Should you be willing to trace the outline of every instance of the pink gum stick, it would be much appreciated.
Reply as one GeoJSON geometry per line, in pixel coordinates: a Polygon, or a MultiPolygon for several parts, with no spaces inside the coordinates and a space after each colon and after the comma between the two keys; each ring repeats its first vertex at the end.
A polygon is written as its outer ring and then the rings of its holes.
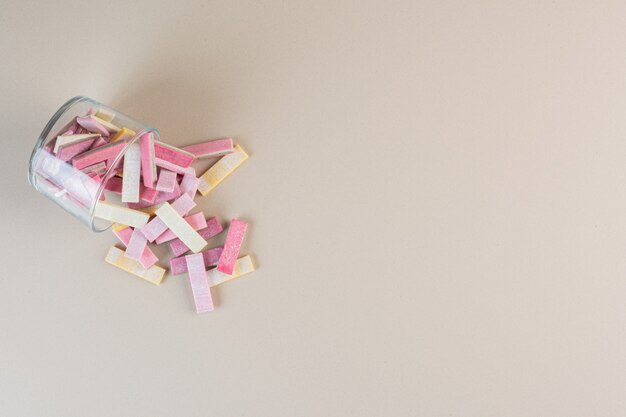
{"type": "Polygon", "coordinates": [[[96,164],[86,167],[81,170],[82,171],[87,174],[92,173],[98,174],[102,174],[107,171],[106,170],[106,163],[103,161],[96,164]]]}
{"type": "Polygon", "coordinates": [[[90,150],[77,156],[72,159],[72,165],[78,169],[80,169],[99,162],[114,158],[120,153],[126,144],[124,141],[117,141],[96,149],[90,150]]]}
{"type": "MultiPolygon", "coordinates": [[[[101,183],[101,177],[96,173],[91,172],[86,174],[94,181],[101,183]]],[[[99,196],[99,201],[105,201],[105,197],[104,193],[101,193],[99,196]]]]}
{"type": "MultiPolygon", "coordinates": [[[[205,240],[207,240],[215,236],[223,231],[223,228],[220,223],[217,217],[213,217],[207,220],[207,225],[204,229],[198,230],[198,234],[205,240]]],[[[178,238],[170,242],[170,247],[175,257],[177,257],[189,251],[189,247],[185,246],[187,245],[178,238]]]]}
{"type": "Polygon", "coordinates": [[[114,176],[107,181],[105,185],[105,189],[112,192],[117,194],[121,194],[122,190],[122,180],[120,177],[114,176]]]}
{"type": "Polygon", "coordinates": [[[155,164],[159,167],[172,171],[182,175],[189,173],[195,174],[195,170],[192,166],[186,167],[182,167],[169,161],[158,158],[155,158],[155,164]]]}
{"type": "MultiPolygon", "coordinates": [[[[146,246],[139,260],[143,267],[147,269],[154,265],[159,260],[149,247],[146,246]]],[[[128,246],[130,240],[133,233],[133,228],[127,227],[118,231],[114,231],[114,233],[119,240],[125,245],[128,246]]]]}
{"type": "Polygon", "coordinates": [[[147,239],[138,229],[134,229],[133,231],[125,252],[125,256],[131,259],[139,261],[144,251],[147,246],[147,239]]]}
{"type": "Polygon", "coordinates": [[[240,250],[247,227],[247,223],[237,219],[232,219],[224,245],[224,250],[220,258],[217,268],[218,271],[231,275],[240,250]]]}
{"type": "Polygon", "coordinates": [[[143,184],[140,184],[140,193],[139,197],[141,202],[143,202],[153,204],[158,194],[158,191],[152,188],[145,187],[143,184]]]}
{"type": "Polygon", "coordinates": [[[181,192],[188,194],[193,198],[197,191],[199,185],[200,179],[194,175],[189,173],[184,175],[182,180],[180,184],[181,192]]]}
{"type": "Polygon", "coordinates": [[[100,137],[95,140],[90,149],[95,149],[103,146],[107,144],[109,143],[104,139],[105,138],[100,137]]]}
{"type": "Polygon", "coordinates": [[[224,138],[187,146],[180,148],[183,150],[192,153],[196,159],[206,158],[220,156],[233,152],[233,142],[232,138],[224,138]]]}
{"type": "MultiPolygon", "coordinates": [[[[198,253],[203,255],[205,268],[208,268],[217,265],[218,261],[223,249],[222,247],[217,247],[198,253]]],[[[172,275],[177,275],[182,274],[188,271],[186,261],[184,256],[173,258],[170,261],[170,271],[172,275]]]]}
{"type": "MultiPolygon", "coordinates": [[[[140,229],[148,241],[152,242],[168,229],[164,222],[158,217],[156,217],[149,221],[145,226],[140,229]]],[[[184,216],[196,205],[192,198],[185,194],[184,194],[171,204],[172,207],[179,215],[184,216]]]]}
{"type": "Polygon", "coordinates": [[[190,153],[177,148],[170,145],[165,144],[161,142],[155,141],[154,143],[155,157],[159,159],[164,160],[181,167],[185,168],[189,167],[192,163],[194,159],[194,155],[190,153]]]}
{"type": "Polygon", "coordinates": [[[89,117],[77,117],[76,122],[85,129],[91,132],[100,134],[108,137],[110,134],[108,130],[101,124],[89,117]]]}
{"type": "Polygon", "coordinates": [[[201,253],[185,256],[195,305],[197,314],[202,313],[214,310],[214,308],[207,276],[203,256],[201,253]]]}
{"type": "Polygon", "coordinates": [[[63,161],[68,161],[78,155],[83,153],[90,149],[93,144],[96,140],[96,138],[87,138],[82,140],[81,140],[59,147],[57,154],[57,157],[63,161]]]}
{"type": "MultiPolygon", "coordinates": [[[[196,231],[207,227],[207,223],[203,213],[201,212],[184,217],[184,220],[196,231]]],[[[177,238],[176,234],[169,229],[163,233],[156,238],[155,243],[158,244],[162,244],[177,238]]]]}
{"type": "Polygon", "coordinates": [[[182,194],[180,187],[177,182],[176,184],[175,182],[174,190],[171,192],[158,192],[158,193],[155,199],[154,203],[157,204],[177,198],[179,198],[182,194]]]}
{"type": "Polygon", "coordinates": [[[161,169],[156,186],[156,191],[167,192],[173,192],[176,184],[177,177],[177,173],[172,171],[164,170],[166,169],[161,169]]]}
{"type": "MultiPolygon", "coordinates": [[[[62,128],[54,136],[55,140],[58,136],[65,135],[70,135],[75,133],[79,126],[77,122],[76,121],[76,117],[75,117],[62,128]]],[[[50,143],[54,142],[55,141],[51,141],[50,143]]]]}
{"type": "Polygon", "coordinates": [[[154,142],[151,134],[147,133],[140,138],[141,160],[141,166],[144,186],[150,188],[155,188],[156,172],[155,157],[154,142]]]}

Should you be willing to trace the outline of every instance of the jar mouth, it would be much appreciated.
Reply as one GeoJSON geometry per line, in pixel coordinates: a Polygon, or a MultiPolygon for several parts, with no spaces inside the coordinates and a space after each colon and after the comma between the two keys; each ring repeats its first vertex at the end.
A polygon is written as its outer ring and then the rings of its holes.
{"type": "Polygon", "coordinates": [[[153,134],[156,141],[160,138],[160,134],[158,130],[154,128],[146,128],[136,133],[126,144],[115,158],[111,164],[107,169],[98,188],[98,190],[95,197],[89,214],[90,220],[90,227],[95,232],[103,232],[111,227],[111,223],[110,223],[104,227],[100,227],[96,224],[94,215],[96,207],[105,189],[105,185],[112,176],[116,174],[117,170],[115,169],[119,164],[131,144],[135,143],[139,138],[145,134],[153,134]]]}
{"type": "Polygon", "coordinates": [[[48,134],[59,119],[68,109],[77,103],[91,100],[85,96],[75,96],[67,101],[58,109],[45,126],[40,135],[33,149],[29,162],[29,167],[28,178],[30,185],[37,189],[37,186],[34,177],[34,165],[37,153],[43,146],[48,134]]]}

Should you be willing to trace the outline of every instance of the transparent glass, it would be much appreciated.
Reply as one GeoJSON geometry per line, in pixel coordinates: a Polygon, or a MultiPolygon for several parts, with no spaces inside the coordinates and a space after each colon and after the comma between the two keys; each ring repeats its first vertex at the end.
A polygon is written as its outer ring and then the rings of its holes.
{"type": "MultiPolygon", "coordinates": [[[[45,126],[33,150],[29,165],[29,182],[35,189],[94,231],[99,232],[106,230],[111,226],[111,222],[93,216],[97,203],[103,198],[106,182],[120,171],[124,155],[131,144],[145,134],[152,134],[155,140],[159,139],[159,131],[110,107],[88,97],[78,96],[69,100],[59,108],[45,126]],[[72,164],[72,160],[63,160],[54,151],[57,137],[63,134],[92,134],[76,123],[77,118],[95,116],[96,111],[113,116],[111,122],[115,127],[128,129],[132,132],[120,141],[124,141],[118,154],[99,166],[97,174],[87,168],[78,169],[72,164]]],[[[109,141],[115,136],[111,131],[109,136],[101,136],[102,140],[109,141]]],[[[101,140],[100,145],[105,144],[101,140]]]]}

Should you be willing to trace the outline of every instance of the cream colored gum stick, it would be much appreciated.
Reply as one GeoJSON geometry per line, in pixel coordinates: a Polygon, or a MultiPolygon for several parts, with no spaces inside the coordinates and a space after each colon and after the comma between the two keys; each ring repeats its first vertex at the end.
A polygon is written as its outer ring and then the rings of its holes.
{"type": "Polygon", "coordinates": [[[137,133],[130,129],[124,127],[118,132],[116,134],[110,141],[111,143],[119,140],[126,141],[130,140],[130,139],[136,135],[136,134],[137,133]]]}
{"type": "Polygon", "coordinates": [[[139,228],[144,226],[148,222],[150,215],[146,213],[124,207],[103,202],[98,202],[93,216],[109,221],[122,224],[133,227],[139,228]]]}
{"type": "Polygon", "coordinates": [[[106,122],[112,122],[115,116],[115,114],[104,109],[99,109],[95,114],[94,116],[106,122]]]}
{"type": "Polygon", "coordinates": [[[111,246],[105,258],[106,262],[156,285],[160,285],[165,274],[165,269],[158,266],[154,265],[146,269],[137,261],[131,259],[124,256],[124,251],[114,246],[111,246]]]}
{"type": "Polygon", "coordinates": [[[135,203],[139,202],[140,186],[141,154],[140,144],[136,142],[130,144],[124,156],[122,193],[121,202],[130,202],[135,203]]]}
{"type": "Polygon", "coordinates": [[[206,242],[183,218],[169,203],[165,202],[160,208],[156,210],[156,216],[161,219],[166,226],[195,253],[196,253],[202,250],[206,244],[206,242]]]}
{"type": "Polygon", "coordinates": [[[236,145],[233,152],[223,157],[204,173],[199,179],[198,191],[204,196],[205,195],[214,188],[244,162],[248,157],[247,153],[238,145],[236,145]]]}
{"type": "Polygon", "coordinates": [[[56,154],[58,153],[59,147],[67,145],[71,143],[78,142],[76,141],[92,138],[97,138],[101,136],[98,134],[76,134],[78,135],[73,135],[57,136],[53,152],[56,154]]]}
{"type": "Polygon", "coordinates": [[[90,118],[99,123],[106,128],[109,132],[113,133],[117,133],[122,129],[108,121],[102,119],[94,115],[91,115],[90,118]]]}
{"type": "Polygon", "coordinates": [[[239,277],[252,272],[256,269],[255,268],[252,259],[248,254],[238,259],[235,264],[234,270],[232,275],[226,274],[217,270],[217,268],[212,269],[207,272],[207,276],[208,282],[211,287],[228,281],[239,277]]]}

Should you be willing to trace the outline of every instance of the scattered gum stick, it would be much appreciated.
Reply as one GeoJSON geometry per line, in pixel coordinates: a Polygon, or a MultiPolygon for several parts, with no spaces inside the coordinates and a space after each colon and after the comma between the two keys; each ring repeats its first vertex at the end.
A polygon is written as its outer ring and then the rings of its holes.
{"type": "MultiPolygon", "coordinates": [[[[197,253],[202,255],[204,259],[205,268],[216,266],[222,251],[222,247],[218,247],[197,253]]],[[[181,257],[172,258],[170,261],[170,273],[173,275],[184,274],[182,273],[188,272],[185,257],[181,255],[181,257]]]]}
{"type": "MultiPolygon", "coordinates": [[[[168,229],[166,225],[160,218],[156,217],[149,221],[145,226],[141,228],[141,231],[148,240],[151,243],[168,229]]],[[[190,196],[184,194],[171,204],[171,206],[179,215],[184,216],[197,205],[190,196]]]]}
{"type": "Polygon", "coordinates": [[[140,191],[139,198],[141,202],[150,203],[150,204],[154,204],[154,202],[158,193],[158,191],[152,188],[148,188],[146,187],[142,184],[140,184],[140,191]]]}
{"type": "Polygon", "coordinates": [[[99,202],[96,206],[94,216],[106,220],[127,225],[132,227],[141,228],[148,222],[150,216],[146,213],[128,208],[103,202],[99,202]]]}
{"type": "Polygon", "coordinates": [[[108,129],[100,123],[89,116],[86,117],[77,117],[76,122],[82,127],[88,131],[93,133],[97,133],[107,137],[111,135],[108,129]]]}
{"type": "Polygon", "coordinates": [[[158,141],[154,141],[155,157],[169,162],[174,164],[183,168],[187,168],[192,164],[194,160],[194,155],[191,153],[167,144],[158,141]]]}
{"type": "Polygon", "coordinates": [[[104,109],[99,109],[95,114],[96,117],[107,122],[112,122],[115,116],[115,113],[109,111],[104,109]]]}
{"type": "Polygon", "coordinates": [[[158,192],[154,202],[156,204],[161,203],[175,199],[179,198],[183,193],[182,192],[178,183],[175,183],[173,192],[158,192]]]}
{"type": "Polygon", "coordinates": [[[96,139],[101,136],[97,134],[92,134],[76,135],[72,134],[70,135],[65,135],[57,136],[54,146],[53,153],[57,154],[60,146],[64,146],[77,141],[85,139],[96,139]]]}
{"type": "Polygon", "coordinates": [[[147,281],[156,285],[160,285],[165,274],[165,269],[155,265],[145,269],[139,262],[128,258],[124,256],[124,252],[115,246],[111,246],[105,258],[106,262],[123,270],[139,277],[147,281]]]}
{"type": "Polygon", "coordinates": [[[196,310],[198,314],[214,310],[214,308],[204,262],[203,255],[198,253],[198,254],[184,256],[186,262],[196,310]]]}
{"type": "Polygon", "coordinates": [[[206,244],[206,242],[176,211],[170,204],[166,202],[156,211],[156,216],[161,219],[166,226],[173,231],[175,235],[179,238],[190,248],[192,252],[196,253],[202,250],[206,244]]]}
{"type": "MultiPolygon", "coordinates": [[[[222,226],[216,216],[207,220],[207,225],[204,229],[198,230],[198,234],[205,240],[207,240],[215,236],[223,231],[222,226]]],[[[175,257],[177,257],[187,252],[189,249],[180,239],[176,239],[170,242],[170,247],[175,257]]]]}
{"type": "MultiPolygon", "coordinates": [[[[196,232],[202,229],[207,227],[207,223],[202,212],[189,215],[183,218],[196,232]]],[[[166,230],[165,232],[158,236],[154,243],[159,244],[165,243],[177,238],[175,234],[170,230],[166,230]]]]}
{"type": "Polygon", "coordinates": [[[95,149],[103,146],[109,143],[103,138],[98,136],[90,148],[91,149],[95,149]]]}
{"type": "Polygon", "coordinates": [[[255,269],[253,262],[250,256],[246,254],[246,256],[239,258],[235,264],[234,270],[232,275],[224,274],[226,273],[221,272],[216,268],[209,270],[207,273],[208,280],[210,287],[212,287],[247,274],[253,272],[255,269]]]}
{"type": "Polygon", "coordinates": [[[183,150],[192,153],[196,159],[200,159],[225,155],[233,152],[233,143],[232,138],[224,138],[187,146],[180,148],[183,150]]]}
{"type": "Polygon", "coordinates": [[[100,175],[106,172],[106,164],[104,161],[98,163],[82,169],[81,171],[87,174],[98,174],[100,175]]]}
{"type": "Polygon", "coordinates": [[[76,156],[88,151],[96,140],[97,136],[92,137],[88,137],[65,145],[61,145],[58,149],[57,156],[60,160],[64,161],[68,161],[76,156]]]}
{"type": "Polygon", "coordinates": [[[177,178],[177,173],[163,169],[161,169],[156,186],[157,191],[167,192],[171,192],[174,190],[177,178]]]}
{"type": "Polygon", "coordinates": [[[234,266],[240,251],[247,227],[247,223],[237,219],[232,219],[224,245],[224,250],[220,258],[217,268],[219,271],[228,274],[232,274],[233,272],[234,266]]]}
{"type": "Polygon", "coordinates": [[[186,168],[180,166],[165,160],[155,157],[155,162],[156,166],[172,171],[182,175],[189,173],[193,173],[195,176],[195,169],[190,166],[186,168]]]}
{"type": "Polygon", "coordinates": [[[125,256],[129,258],[134,260],[139,261],[144,252],[145,248],[147,248],[147,240],[143,234],[138,229],[134,229],[132,233],[125,252],[125,256]]]}
{"type": "Polygon", "coordinates": [[[177,200],[172,203],[171,206],[180,216],[184,216],[188,214],[196,205],[193,199],[187,195],[181,195],[177,200]]]}
{"type": "MultiPolygon", "coordinates": [[[[132,234],[138,229],[134,229],[125,225],[117,224],[112,225],[112,231],[116,236],[124,245],[128,247],[132,234]]],[[[148,268],[155,264],[159,260],[156,256],[148,246],[146,245],[140,258],[139,261],[144,268],[148,268]]]]}
{"type": "Polygon", "coordinates": [[[141,161],[141,165],[143,181],[143,186],[150,188],[155,188],[156,172],[154,143],[152,133],[145,133],[140,139],[141,161]]]}
{"type": "Polygon", "coordinates": [[[109,136],[112,133],[116,133],[120,131],[122,129],[108,121],[102,119],[94,115],[90,115],[89,117],[94,121],[105,128],[109,133],[110,134],[105,136],[109,136]]]}
{"type": "Polygon", "coordinates": [[[234,147],[234,152],[223,157],[219,160],[200,177],[200,182],[198,190],[203,196],[205,195],[214,188],[229,175],[249,157],[244,150],[238,145],[234,147]]]}
{"type": "Polygon", "coordinates": [[[181,192],[189,195],[193,198],[197,191],[200,180],[194,175],[189,173],[184,175],[180,183],[181,192]]]}
{"type": "Polygon", "coordinates": [[[105,184],[105,190],[107,190],[117,194],[121,194],[122,190],[122,180],[121,178],[116,176],[112,176],[105,184]]]}
{"type": "Polygon", "coordinates": [[[130,129],[124,127],[112,137],[110,143],[115,142],[120,140],[123,141],[127,141],[134,137],[136,134],[136,132],[130,129]]]}
{"type": "Polygon", "coordinates": [[[124,171],[121,202],[131,202],[135,203],[139,202],[140,181],[141,163],[140,143],[134,142],[129,145],[124,157],[123,167],[124,171]]]}
{"type": "Polygon", "coordinates": [[[81,169],[87,166],[95,164],[95,163],[115,158],[127,144],[119,141],[114,143],[110,143],[99,148],[90,150],[72,158],[72,165],[78,169],[81,169]]]}

